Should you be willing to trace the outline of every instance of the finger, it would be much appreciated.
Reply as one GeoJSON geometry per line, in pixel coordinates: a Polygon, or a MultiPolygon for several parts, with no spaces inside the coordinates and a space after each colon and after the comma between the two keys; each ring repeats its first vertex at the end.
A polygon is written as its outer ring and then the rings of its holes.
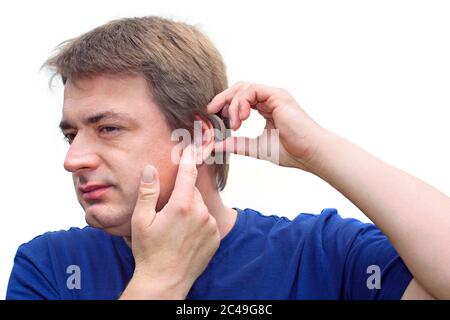
{"type": "Polygon", "coordinates": [[[280,90],[276,88],[266,86],[258,84],[251,84],[245,88],[240,94],[241,100],[245,100],[254,108],[258,110],[260,109],[264,109],[263,111],[267,112],[271,112],[276,106],[276,99],[268,99],[272,97],[276,97],[280,90]]]}
{"type": "Polygon", "coordinates": [[[258,110],[258,113],[263,116],[263,117],[267,119],[271,118],[272,114],[267,112],[261,111],[263,110],[258,110]]]}
{"type": "Polygon", "coordinates": [[[196,156],[196,151],[194,145],[190,144],[183,150],[181,157],[178,169],[178,171],[172,196],[176,201],[183,201],[187,199],[192,199],[197,178],[196,156]]]}
{"type": "Polygon", "coordinates": [[[255,158],[259,158],[259,152],[258,154],[259,145],[259,141],[257,138],[239,137],[230,137],[222,141],[214,144],[214,151],[221,153],[232,153],[240,155],[247,156],[255,158]]]}
{"type": "Polygon", "coordinates": [[[200,192],[197,188],[194,188],[194,198],[193,200],[195,204],[195,208],[192,212],[200,216],[202,222],[206,223],[212,216],[209,212],[208,208],[204,202],[203,198],[200,192]]]}
{"type": "Polygon", "coordinates": [[[239,129],[241,126],[243,121],[247,120],[249,118],[250,114],[252,108],[250,104],[247,100],[241,97],[237,99],[238,101],[238,105],[237,110],[234,115],[235,119],[237,119],[233,122],[235,123],[234,127],[232,127],[235,131],[239,129]]]}
{"type": "Polygon", "coordinates": [[[196,204],[200,206],[201,205],[205,205],[203,198],[199,190],[195,187],[194,186],[194,191],[193,195],[194,201],[196,204]]]}
{"type": "Polygon", "coordinates": [[[140,184],[138,197],[133,214],[133,219],[136,221],[142,221],[149,226],[152,223],[156,213],[156,209],[157,203],[159,197],[160,191],[159,179],[157,170],[151,165],[144,166],[140,184]]]}
{"type": "Polygon", "coordinates": [[[228,107],[228,105],[225,105],[225,108],[224,106],[221,113],[222,115],[222,117],[229,118],[228,107]]]}
{"type": "Polygon", "coordinates": [[[251,111],[252,107],[250,103],[246,100],[243,99],[240,104],[239,115],[240,120],[243,121],[247,120],[249,118],[251,111]]]}
{"type": "Polygon", "coordinates": [[[234,96],[243,86],[248,85],[247,83],[243,82],[239,82],[226,89],[220,93],[215,96],[207,106],[207,113],[212,114],[219,112],[225,105],[230,104],[231,101],[234,96]]]}
{"type": "Polygon", "coordinates": [[[239,95],[235,95],[231,101],[230,105],[228,108],[228,112],[230,121],[230,125],[233,130],[238,130],[236,129],[240,126],[239,109],[239,95]]]}
{"type": "Polygon", "coordinates": [[[230,118],[231,129],[236,130],[242,125],[242,121],[248,119],[252,108],[262,111],[266,113],[271,113],[280,103],[281,92],[280,89],[257,84],[239,83],[216,96],[207,107],[208,112],[217,112],[222,109],[222,116],[230,118]],[[276,97],[272,99],[268,98],[276,97]]]}

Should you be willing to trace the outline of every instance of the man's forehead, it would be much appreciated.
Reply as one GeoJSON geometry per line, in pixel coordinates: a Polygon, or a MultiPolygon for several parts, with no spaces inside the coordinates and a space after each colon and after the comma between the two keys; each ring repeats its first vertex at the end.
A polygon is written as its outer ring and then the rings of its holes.
{"type": "Polygon", "coordinates": [[[147,91],[147,83],[145,79],[142,75],[121,75],[100,74],[91,76],[77,77],[72,79],[68,79],[65,86],[64,94],[65,98],[75,98],[79,96],[89,95],[93,93],[99,94],[114,95],[118,93],[124,93],[143,90],[143,91],[147,91]]]}
{"type": "Polygon", "coordinates": [[[98,77],[94,78],[82,79],[74,81],[68,81],[65,86],[64,93],[63,114],[66,114],[79,112],[86,113],[90,111],[95,112],[103,112],[110,111],[123,112],[127,108],[129,113],[133,113],[132,107],[136,105],[144,104],[150,100],[146,94],[146,90],[138,83],[132,79],[125,80],[108,77],[98,77]]]}
{"type": "Polygon", "coordinates": [[[88,77],[69,79],[64,88],[64,101],[63,112],[67,109],[74,107],[78,109],[85,107],[90,108],[114,106],[122,104],[125,105],[141,103],[152,100],[145,80],[142,76],[118,75],[99,75],[88,77]]]}

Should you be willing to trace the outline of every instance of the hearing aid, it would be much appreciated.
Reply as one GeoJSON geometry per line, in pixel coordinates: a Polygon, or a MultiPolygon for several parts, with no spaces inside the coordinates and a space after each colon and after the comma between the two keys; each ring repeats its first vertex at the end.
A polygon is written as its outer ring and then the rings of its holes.
{"type": "Polygon", "coordinates": [[[228,131],[225,126],[224,122],[220,117],[215,114],[212,114],[208,116],[208,118],[211,122],[214,128],[215,138],[216,142],[224,140],[228,137],[228,131]]]}

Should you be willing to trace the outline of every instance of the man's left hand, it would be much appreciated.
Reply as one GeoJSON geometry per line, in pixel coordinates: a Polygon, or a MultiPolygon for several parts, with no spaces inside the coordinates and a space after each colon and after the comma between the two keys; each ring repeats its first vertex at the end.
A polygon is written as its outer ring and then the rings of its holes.
{"type": "Polygon", "coordinates": [[[262,85],[244,82],[238,82],[214,97],[207,107],[207,112],[212,115],[221,111],[223,116],[230,119],[231,128],[236,131],[250,115],[251,109],[257,110],[266,120],[266,124],[262,134],[256,138],[238,137],[230,137],[223,141],[216,143],[214,150],[218,152],[229,152],[271,161],[282,166],[299,168],[306,171],[310,171],[313,159],[321,137],[326,131],[322,128],[311,118],[305,112],[286,90],[262,85]],[[278,157],[268,156],[268,149],[275,150],[272,143],[278,143],[277,147],[279,151],[278,157]],[[280,138],[274,137],[274,133],[280,138]]]}

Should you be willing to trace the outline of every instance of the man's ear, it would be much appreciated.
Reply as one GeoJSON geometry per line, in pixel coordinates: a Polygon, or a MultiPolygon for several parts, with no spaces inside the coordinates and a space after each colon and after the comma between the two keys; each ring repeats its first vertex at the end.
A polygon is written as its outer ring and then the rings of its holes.
{"type": "MultiPolygon", "coordinates": [[[[194,132],[194,143],[197,147],[197,157],[197,164],[201,164],[205,162],[211,155],[214,149],[214,143],[220,140],[221,133],[222,128],[215,128],[220,125],[216,119],[211,116],[207,119],[203,118],[199,115],[195,115],[194,132]]],[[[213,116],[218,118],[219,121],[223,121],[221,119],[214,115],[213,116]]],[[[224,129],[223,122],[222,124],[224,129]]]]}

